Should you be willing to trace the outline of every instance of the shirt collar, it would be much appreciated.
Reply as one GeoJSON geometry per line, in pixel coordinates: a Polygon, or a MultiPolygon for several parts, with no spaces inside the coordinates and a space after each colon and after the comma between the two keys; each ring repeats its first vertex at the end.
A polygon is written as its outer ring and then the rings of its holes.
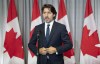
{"type": "Polygon", "coordinates": [[[48,26],[46,25],[50,24],[50,26],[52,26],[54,22],[54,21],[53,19],[50,23],[46,23],[45,21],[45,25],[48,26]]]}

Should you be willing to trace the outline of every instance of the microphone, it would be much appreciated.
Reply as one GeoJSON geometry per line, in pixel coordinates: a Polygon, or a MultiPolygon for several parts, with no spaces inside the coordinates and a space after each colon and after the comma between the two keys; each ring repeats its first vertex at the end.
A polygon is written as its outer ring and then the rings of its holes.
{"type": "Polygon", "coordinates": [[[39,41],[40,31],[39,29],[37,32],[37,41],[39,41]]]}

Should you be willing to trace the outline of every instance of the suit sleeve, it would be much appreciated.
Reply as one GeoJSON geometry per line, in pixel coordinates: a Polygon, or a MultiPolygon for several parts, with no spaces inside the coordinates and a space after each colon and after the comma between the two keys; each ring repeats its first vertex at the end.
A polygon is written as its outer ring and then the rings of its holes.
{"type": "Polygon", "coordinates": [[[33,33],[30,41],[28,45],[29,49],[36,55],[38,55],[38,51],[36,46],[37,38],[37,26],[36,26],[33,33]]]}
{"type": "Polygon", "coordinates": [[[65,26],[64,25],[61,31],[61,38],[63,45],[62,45],[58,47],[57,46],[57,50],[58,54],[62,54],[62,53],[67,51],[71,49],[72,47],[72,43],[69,36],[65,26]]]}

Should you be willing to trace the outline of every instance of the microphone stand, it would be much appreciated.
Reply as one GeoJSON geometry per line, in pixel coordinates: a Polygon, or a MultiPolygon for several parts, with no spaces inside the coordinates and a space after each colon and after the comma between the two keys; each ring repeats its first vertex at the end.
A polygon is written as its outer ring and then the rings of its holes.
{"type": "Polygon", "coordinates": [[[39,58],[39,39],[40,33],[39,35],[39,31],[38,29],[37,36],[37,44],[38,42],[37,49],[37,64],[39,64],[39,60],[38,62],[39,58]]]}

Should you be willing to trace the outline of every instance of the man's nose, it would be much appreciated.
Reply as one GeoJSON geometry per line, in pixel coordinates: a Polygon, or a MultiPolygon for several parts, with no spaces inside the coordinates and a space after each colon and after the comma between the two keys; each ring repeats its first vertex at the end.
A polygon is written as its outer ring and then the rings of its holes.
{"type": "Polygon", "coordinates": [[[48,16],[48,13],[46,13],[45,16],[48,16]]]}

